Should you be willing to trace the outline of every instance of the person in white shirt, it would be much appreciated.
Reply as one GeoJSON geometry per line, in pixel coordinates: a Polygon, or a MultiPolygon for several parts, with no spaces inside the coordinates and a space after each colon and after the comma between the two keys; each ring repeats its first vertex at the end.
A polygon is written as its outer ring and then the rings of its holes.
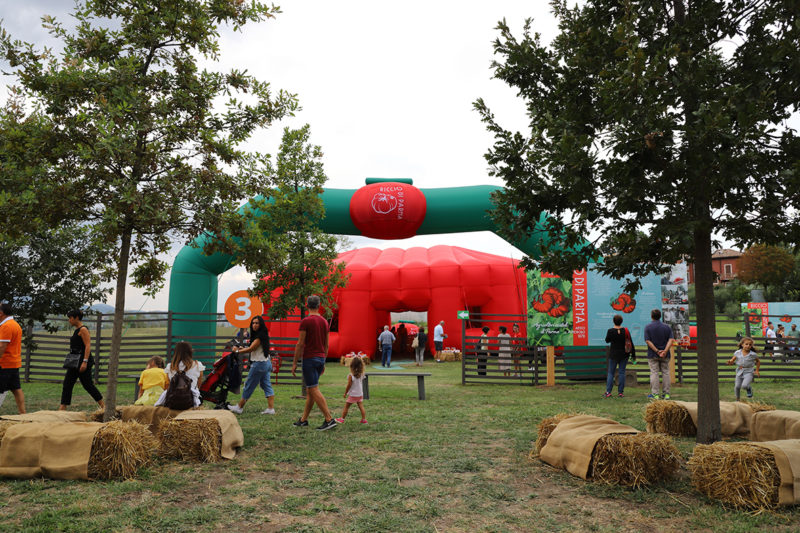
{"type": "Polygon", "coordinates": [[[435,352],[434,356],[438,358],[438,353],[443,350],[443,342],[446,337],[447,339],[447,334],[444,333],[443,327],[445,322],[441,319],[440,323],[435,326],[434,331],[434,342],[435,352]]]}
{"type": "Polygon", "coordinates": [[[773,323],[770,321],[768,323],[765,335],[766,337],[765,350],[769,355],[769,357],[774,357],[774,349],[777,338],[773,323]]]}

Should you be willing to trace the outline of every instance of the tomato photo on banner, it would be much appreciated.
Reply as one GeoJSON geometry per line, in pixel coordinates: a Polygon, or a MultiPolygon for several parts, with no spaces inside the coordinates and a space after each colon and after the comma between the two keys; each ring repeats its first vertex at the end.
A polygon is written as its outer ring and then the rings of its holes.
{"type": "Polygon", "coordinates": [[[536,270],[527,272],[528,314],[527,312],[529,343],[533,345],[548,346],[572,345],[573,330],[572,283],[557,276],[536,270]]]}
{"type": "Polygon", "coordinates": [[[259,298],[250,296],[247,290],[241,290],[233,293],[227,299],[224,308],[225,317],[228,322],[235,327],[240,328],[249,328],[251,320],[254,316],[260,316],[263,312],[263,304],[259,298]]]}

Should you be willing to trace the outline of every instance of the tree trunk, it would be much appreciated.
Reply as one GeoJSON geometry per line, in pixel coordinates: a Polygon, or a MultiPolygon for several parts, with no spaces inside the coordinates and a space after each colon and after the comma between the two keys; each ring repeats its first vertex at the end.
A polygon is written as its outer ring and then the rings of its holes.
{"type": "Polygon", "coordinates": [[[716,354],[715,310],[713,287],[714,277],[711,256],[711,238],[710,231],[705,229],[697,229],[694,234],[695,254],[695,276],[698,362],[698,400],[697,443],[708,444],[721,439],[721,429],[719,403],[718,370],[716,354]]]}
{"type": "Polygon", "coordinates": [[[125,295],[129,262],[132,234],[131,230],[127,230],[122,234],[118,267],[118,274],[116,288],[115,308],[110,352],[108,362],[108,380],[105,403],[104,421],[109,421],[115,416],[119,358],[121,343],[122,331],[124,323],[125,295]]]}

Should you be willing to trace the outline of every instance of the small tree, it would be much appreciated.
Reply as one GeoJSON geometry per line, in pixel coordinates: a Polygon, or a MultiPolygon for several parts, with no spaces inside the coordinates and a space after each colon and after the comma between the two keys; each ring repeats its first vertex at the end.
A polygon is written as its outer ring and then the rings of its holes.
{"type": "Polygon", "coordinates": [[[37,147],[46,141],[51,151],[47,164],[32,182],[22,182],[22,173],[14,174],[18,188],[28,187],[18,214],[32,221],[43,211],[68,219],[90,222],[93,233],[113,247],[116,284],[114,325],[109,359],[106,419],[115,414],[116,380],[128,275],[131,264],[133,283],[153,293],[161,287],[168,267],[157,256],[168,250],[174,237],[189,239],[218,228],[221,214],[235,209],[241,198],[255,193],[263,157],[243,152],[239,147],[256,130],[293,111],[297,105],[293,96],[281,93],[273,97],[268,85],[237,69],[222,74],[199,67],[200,58],[217,60],[219,48],[219,24],[231,24],[234,29],[273,17],[278,10],[256,1],[222,0],[161,0],[153,3],[136,0],[78,0],[75,10],[76,28],[72,33],[51,17],[43,17],[45,27],[65,45],[60,57],[11,38],[5,30],[0,31],[0,52],[33,108],[48,124],[29,142],[37,147]],[[228,99],[221,111],[217,99],[228,99]]]}
{"type": "Polygon", "coordinates": [[[305,298],[311,294],[319,295],[326,313],[330,317],[335,306],[333,291],[345,285],[344,264],[335,262],[339,237],[324,233],[317,224],[326,215],[321,195],[326,178],[323,168],[321,147],[309,143],[310,127],[306,125],[298,130],[285,128],[276,163],[267,163],[269,182],[262,195],[252,200],[243,210],[242,215],[230,216],[220,239],[209,244],[207,252],[222,250],[236,256],[237,262],[255,274],[251,291],[265,302],[268,316],[273,319],[286,318],[294,309],[299,309],[302,317],[305,312],[305,298]]]}
{"type": "Polygon", "coordinates": [[[738,279],[747,284],[761,284],[765,289],[772,288],[780,289],[782,295],[785,284],[792,278],[795,266],[795,260],[793,254],[780,246],[757,244],[747,248],[739,260],[738,279]]]}
{"type": "MultiPolygon", "coordinates": [[[[540,241],[543,269],[566,276],[595,257],[604,256],[599,270],[616,278],[639,277],[685,258],[695,264],[698,336],[698,442],[711,442],[721,438],[715,340],[712,245],[716,234],[740,244],[763,240],[798,242],[800,219],[792,215],[800,205],[800,196],[794,194],[800,181],[800,140],[787,122],[800,103],[800,68],[796,1],[726,0],[711,2],[691,0],[588,0],[571,9],[565,0],[551,2],[561,30],[549,46],[543,44],[528,20],[519,39],[503,21],[494,48],[500,59],[494,65],[495,76],[515,88],[525,104],[531,130],[525,133],[505,131],[482,100],[475,104],[496,140],[487,156],[493,174],[505,180],[506,190],[497,194],[494,218],[511,241],[548,236],[540,241]]],[[[639,287],[634,279],[628,289],[639,287]]]]}

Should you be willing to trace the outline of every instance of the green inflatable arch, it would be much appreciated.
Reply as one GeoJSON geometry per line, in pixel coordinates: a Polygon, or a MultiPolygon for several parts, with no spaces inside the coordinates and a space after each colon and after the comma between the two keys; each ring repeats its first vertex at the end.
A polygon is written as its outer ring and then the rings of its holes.
{"type": "MultiPolygon", "coordinates": [[[[171,338],[195,342],[199,345],[208,344],[198,338],[216,336],[216,324],[207,317],[216,314],[218,293],[218,276],[233,266],[235,257],[219,253],[209,256],[203,254],[202,247],[212,236],[199,237],[179,252],[171,270],[169,297],[169,310],[173,316],[171,338]]],[[[497,233],[497,228],[487,213],[494,208],[491,198],[492,193],[502,188],[488,185],[462,187],[419,189],[424,195],[427,205],[424,219],[415,234],[435,234],[480,231],[491,231],[497,233]]],[[[357,189],[325,189],[322,196],[326,212],[325,218],[319,222],[320,228],[327,233],[349,235],[362,235],[350,218],[350,201],[357,189]]],[[[509,242],[530,257],[540,257],[539,245],[548,238],[546,232],[542,231],[523,242],[509,242]]],[[[411,180],[390,180],[368,179],[367,184],[383,181],[410,184],[411,180]]],[[[546,216],[544,212],[540,219],[540,225],[546,216]]]]}

